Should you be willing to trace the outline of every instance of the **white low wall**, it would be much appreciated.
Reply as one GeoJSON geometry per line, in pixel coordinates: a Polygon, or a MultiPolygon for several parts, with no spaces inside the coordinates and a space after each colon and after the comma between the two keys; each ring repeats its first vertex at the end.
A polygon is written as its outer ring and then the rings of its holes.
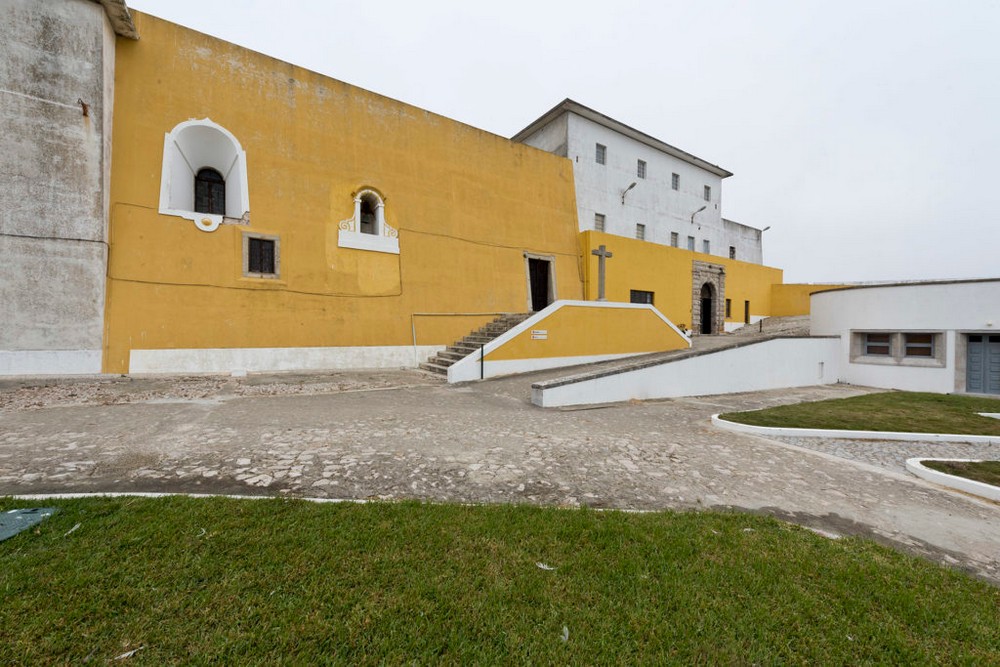
{"type": "Polygon", "coordinates": [[[39,375],[63,375],[100,374],[102,369],[102,350],[44,350],[12,351],[0,350],[0,376],[39,375]]]}
{"type": "Polygon", "coordinates": [[[553,407],[701,395],[721,394],[836,383],[839,375],[838,360],[839,339],[834,338],[778,338],[736,348],[731,348],[616,374],[599,375],[571,382],[557,381],[538,383],[532,388],[532,403],[542,407],[553,407]]]}
{"type": "Polygon", "coordinates": [[[234,371],[263,372],[309,370],[416,367],[422,361],[442,350],[445,346],[386,346],[262,348],[190,349],[131,350],[129,373],[229,373],[234,371]]]}

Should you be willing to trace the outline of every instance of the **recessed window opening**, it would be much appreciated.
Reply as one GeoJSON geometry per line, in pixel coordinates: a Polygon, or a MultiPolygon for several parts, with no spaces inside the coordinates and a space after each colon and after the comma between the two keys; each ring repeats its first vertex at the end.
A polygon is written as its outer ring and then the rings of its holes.
{"type": "Polygon", "coordinates": [[[679,236],[677,232],[671,232],[670,237],[670,245],[673,247],[678,247],[679,243],[679,236]]]}
{"type": "Polygon", "coordinates": [[[725,317],[730,319],[731,315],[731,299],[726,298],[728,299],[725,299],[725,317]]]}
{"type": "Polygon", "coordinates": [[[630,303],[654,305],[654,292],[641,290],[630,290],[630,303]]]}
{"type": "Polygon", "coordinates": [[[646,179],[647,164],[644,160],[637,160],[637,174],[638,178],[646,179]]]}
{"type": "Polygon", "coordinates": [[[710,201],[711,199],[711,187],[706,185],[704,187],[704,200],[706,201],[710,201]]]}
{"type": "Polygon", "coordinates": [[[637,240],[645,240],[645,230],[646,228],[644,224],[636,224],[636,231],[635,235],[637,240]]]}
{"type": "Polygon", "coordinates": [[[607,147],[601,144],[596,144],[596,150],[595,155],[596,163],[603,165],[606,165],[607,147]]]}
{"type": "Polygon", "coordinates": [[[244,261],[244,276],[255,278],[277,278],[279,271],[279,261],[278,237],[256,236],[245,234],[243,239],[244,261]]]}
{"type": "Polygon", "coordinates": [[[691,236],[687,236],[687,249],[691,251],[695,251],[695,237],[691,236]]]}
{"type": "Polygon", "coordinates": [[[225,181],[223,177],[217,170],[205,167],[199,170],[195,177],[194,186],[195,190],[194,199],[194,208],[195,212],[221,215],[225,215],[226,209],[226,200],[225,181]]]}
{"type": "Polygon", "coordinates": [[[675,173],[672,173],[671,180],[671,186],[674,191],[679,190],[679,186],[680,178],[679,174],[675,173]]]}
{"type": "Polygon", "coordinates": [[[374,195],[369,192],[361,196],[359,220],[359,230],[361,233],[374,235],[378,234],[377,213],[377,207],[378,203],[374,195]]]}
{"type": "Polygon", "coordinates": [[[934,335],[929,333],[908,333],[904,335],[905,343],[904,352],[906,357],[934,357],[934,335]]]}
{"type": "Polygon", "coordinates": [[[864,336],[864,354],[868,356],[890,356],[890,333],[866,333],[864,336]]]}
{"type": "Polygon", "coordinates": [[[729,258],[732,259],[736,259],[736,247],[734,246],[730,246],[729,249],[729,258]]]}
{"type": "Polygon", "coordinates": [[[603,214],[595,213],[594,226],[595,231],[604,232],[605,230],[606,216],[603,214]]]}
{"type": "Polygon", "coordinates": [[[703,245],[702,252],[705,254],[710,254],[710,240],[706,239],[704,240],[703,241],[703,245]]]}

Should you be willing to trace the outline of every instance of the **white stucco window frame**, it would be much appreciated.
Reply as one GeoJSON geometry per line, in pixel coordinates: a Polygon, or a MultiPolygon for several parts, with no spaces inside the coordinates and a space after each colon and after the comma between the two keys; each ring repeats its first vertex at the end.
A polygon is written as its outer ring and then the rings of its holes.
{"type": "Polygon", "coordinates": [[[371,188],[362,188],[353,195],[354,209],[352,217],[341,221],[338,226],[338,247],[399,255],[398,231],[386,222],[385,213],[385,198],[377,191],[371,188]],[[374,198],[376,218],[374,233],[365,233],[361,231],[361,211],[362,199],[367,196],[374,198]]]}
{"type": "Polygon", "coordinates": [[[225,222],[236,224],[247,224],[249,217],[249,203],[246,154],[237,138],[229,130],[207,118],[183,121],[165,135],[161,174],[159,213],[191,220],[201,231],[212,232],[225,222]],[[219,172],[225,181],[226,197],[226,210],[224,215],[194,212],[194,182],[196,174],[203,168],[212,168],[219,172]]]}

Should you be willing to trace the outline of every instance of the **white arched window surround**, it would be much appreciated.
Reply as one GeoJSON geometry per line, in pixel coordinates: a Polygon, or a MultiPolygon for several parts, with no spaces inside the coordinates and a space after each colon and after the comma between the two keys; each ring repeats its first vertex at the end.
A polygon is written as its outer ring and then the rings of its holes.
{"type": "Polygon", "coordinates": [[[225,218],[245,219],[249,213],[246,155],[240,143],[230,131],[205,117],[200,120],[193,119],[180,123],[165,135],[161,179],[159,210],[160,214],[176,216],[193,221],[198,228],[207,232],[215,231],[225,218]],[[225,180],[226,206],[224,215],[195,212],[194,189],[194,177],[202,168],[211,168],[219,172],[225,180]]]}
{"type": "Polygon", "coordinates": [[[354,208],[352,217],[340,222],[338,243],[339,247],[395,254],[399,254],[398,231],[386,222],[385,211],[385,197],[379,192],[368,186],[353,193],[354,208]],[[375,210],[375,220],[373,233],[362,232],[361,218],[362,203],[366,199],[375,210]]]}

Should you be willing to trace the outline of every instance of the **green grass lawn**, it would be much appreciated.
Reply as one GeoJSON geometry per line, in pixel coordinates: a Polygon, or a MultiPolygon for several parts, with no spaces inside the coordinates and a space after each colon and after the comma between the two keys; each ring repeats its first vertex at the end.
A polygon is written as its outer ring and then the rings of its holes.
{"type": "MultiPolygon", "coordinates": [[[[105,663],[128,650],[145,647],[119,664],[223,663],[476,664],[722,663],[727,664],[1000,663],[1000,590],[969,577],[858,539],[830,540],[776,520],[739,514],[699,513],[637,514],[513,506],[476,507],[414,504],[320,505],[300,501],[169,498],[49,501],[62,511],[33,529],[0,544],[0,664],[105,663]]],[[[0,511],[28,504],[0,499],[0,511]]]]}
{"type": "Polygon", "coordinates": [[[953,395],[907,392],[885,392],[846,398],[796,404],[753,411],[723,414],[723,419],[751,425],[781,427],[914,432],[928,433],[1000,435],[1000,420],[978,416],[977,412],[1000,412],[1000,399],[953,395]]]}
{"type": "Polygon", "coordinates": [[[931,469],[1000,487],[1000,461],[963,462],[959,461],[921,461],[922,465],[931,469]]]}

